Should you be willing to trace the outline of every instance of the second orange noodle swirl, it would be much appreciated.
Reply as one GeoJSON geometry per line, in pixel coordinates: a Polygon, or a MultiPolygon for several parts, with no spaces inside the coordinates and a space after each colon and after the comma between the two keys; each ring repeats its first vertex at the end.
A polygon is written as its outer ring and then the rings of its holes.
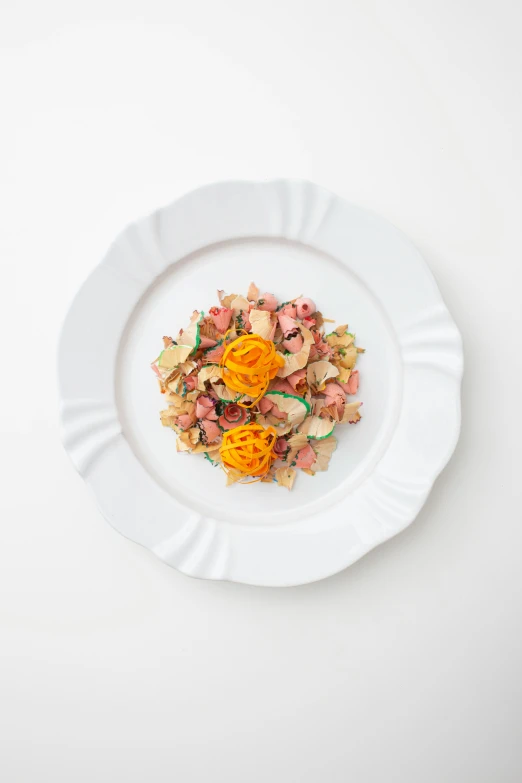
{"type": "Polygon", "coordinates": [[[278,371],[284,364],[284,358],[276,349],[272,341],[266,340],[255,334],[246,334],[237,338],[227,346],[220,361],[220,365],[223,370],[223,379],[228,389],[253,397],[253,402],[241,407],[252,407],[266,391],[270,380],[274,378],[278,371]]]}
{"type": "Polygon", "coordinates": [[[267,473],[276,457],[273,450],[277,435],[276,430],[272,427],[264,428],[260,425],[250,424],[224,432],[220,453],[225,469],[237,470],[248,476],[261,477],[267,473]]]}

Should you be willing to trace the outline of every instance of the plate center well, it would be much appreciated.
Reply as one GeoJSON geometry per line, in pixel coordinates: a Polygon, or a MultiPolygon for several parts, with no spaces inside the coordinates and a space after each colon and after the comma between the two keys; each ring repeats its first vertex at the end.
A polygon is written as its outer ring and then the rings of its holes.
{"type": "Polygon", "coordinates": [[[124,434],[135,454],[154,479],[180,502],[215,518],[246,524],[283,524],[335,503],[337,498],[354,489],[371,471],[386,449],[396,424],[401,397],[402,367],[394,331],[379,301],[350,270],[350,258],[334,259],[310,247],[284,240],[251,238],[231,241],[208,247],[170,266],[141,299],[126,328],[119,351],[116,395],[119,414],[124,434]],[[355,399],[362,400],[362,420],[355,425],[339,425],[334,432],[339,444],[327,472],[311,477],[299,472],[292,492],[273,484],[225,487],[225,476],[220,468],[215,468],[201,455],[177,454],[174,432],[161,426],[158,412],[166,406],[149,365],[162,348],[162,335],[176,335],[180,328],[186,326],[194,308],[206,311],[218,303],[216,289],[245,294],[252,279],[264,291],[273,292],[282,302],[302,294],[312,298],[325,317],[335,319],[336,324],[347,323],[366,353],[359,357],[360,387],[355,399]]]}

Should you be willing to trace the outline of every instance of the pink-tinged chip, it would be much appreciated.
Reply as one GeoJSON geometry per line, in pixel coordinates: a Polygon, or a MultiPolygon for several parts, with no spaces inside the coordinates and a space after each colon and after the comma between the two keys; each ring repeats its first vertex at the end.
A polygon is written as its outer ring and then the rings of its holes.
{"type": "Polygon", "coordinates": [[[203,436],[203,440],[206,444],[211,443],[221,436],[221,431],[218,426],[214,421],[204,420],[200,422],[200,426],[202,430],[203,436]]]}
{"type": "Polygon", "coordinates": [[[357,393],[359,385],[359,370],[354,370],[351,374],[347,382],[343,383],[338,382],[339,384],[347,394],[354,395],[357,393]]]}
{"type": "Polygon", "coordinates": [[[217,420],[217,414],[215,413],[213,400],[209,397],[204,395],[200,395],[196,401],[196,418],[201,419],[217,420]]]}
{"type": "Polygon", "coordinates": [[[287,440],[283,437],[279,437],[276,442],[274,448],[274,453],[280,456],[284,456],[290,448],[287,440]]]}
{"type": "Polygon", "coordinates": [[[311,361],[318,359],[330,359],[333,355],[333,350],[323,338],[322,334],[317,331],[312,332],[314,341],[314,345],[311,346],[309,357],[311,361]]]}
{"type": "Polygon", "coordinates": [[[276,404],[270,399],[266,397],[262,397],[258,404],[259,410],[262,415],[266,415],[269,413],[276,418],[280,420],[283,420],[287,418],[287,414],[280,410],[276,404]]]}
{"type": "Polygon", "coordinates": [[[259,297],[259,290],[257,286],[256,286],[254,282],[251,282],[248,289],[247,294],[247,299],[250,301],[256,301],[259,297]]]}
{"type": "Polygon", "coordinates": [[[176,424],[184,431],[188,429],[193,425],[194,421],[194,416],[190,414],[183,414],[177,417],[176,424]]]}
{"type": "Polygon", "coordinates": [[[315,326],[317,322],[314,318],[306,317],[308,318],[303,318],[302,321],[303,325],[308,329],[310,329],[315,326]]]}
{"type": "Polygon", "coordinates": [[[217,345],[217,341],[208,337],[203,336],[202,335],[200,339],[200,343],[199,347],[203,349],[213,347],[217,345]]]}
{"type": "Polygon", "coordinates": [[[283,347],[291,353],[296,354],[303,348],[303,337],[296,321],[286,315],[279,313],[278,318],[281,329],[283,333],[283,347]]]}
{"type": "Polygon", "coordinates": [[[345,405],[342,419],[342,423],[348,423],[353,424],[358,422],[361,418],[359,410],[362,404],[360,401],[356,401],[347,403],[345,405]]]}
{"type": "Polygon", "coordinates": [[[326,407],[335,406],[337,410],[337,414],[340,420],[343,415],[346,398],[346,395],[340,384],[333,382],[328,382],[322,393],[326,395],[326,407]]]}
{"type": "Polygon", "coordinates": [[[250,332],[252,328],[249,316],[249,312],[246,310],[241,310],[235,319],[237,328],[250,332]]]}
{"type": "Polygon", "coordinates": [[[219,333],[223,334],[228,329],[233,312],[232,310],[226,307],[210,307],[209,313],[213,320],[215,326],[219,333]]]}
{"type": "Polygon", "coordinates": [[[284,305],[284,307],[278,313],[283,314],[293,319],[297,318],[297,310],[295,305],[291,303],[284,305]]]}
{"type": "Polygon", "coordinates": [[[298,318],[303,319],[312,315],[316,312],[316,306],[314,302],[309,298],[301,298],[296,299],[295,304],[298,318]]]}
{"type": "Polygon", "coordinates": [[[269,389],[272,391],[278,391],[292,395],[295,393],[293,388],[287,380],[288,379],[276,378],[270,384],[269,389]]]}
{"type": "Polygon", "coordinates": [[[279,409],[279,407],[275,404],[273,404],[273,406],[270,411],[271,415],[278,419],[283,420],[287,419],[287,414],[279,409]]]}
{"type": "Polygon", "coordinates": [[[189,375],[191,376],[186,376],[183,380],[184,383],[187,390],[188,391],[194,391],[197,385],[198,380],[196,375],[189,375]]]}
{"type": "Polygon", "coordinates": [[[277,320],[273,320],[272,326],[267,338],[268,340],[273,341],[275,336],[276,329],[278,325],[278,324],[277,320]]]}
{"type": "Polygon", "coordinates": [[[302,369],[297,371],[288,376],[286,379],[296,393],[302,394],[306,393],[308,387],[306,382],[307,368],[302,369]]]}
{"type": "Polygon", "coordinates": [[[340,397],[344,401],[346,396],[344,391],[340,384],[334,381],[329,381],[326,385],[322,393],[328,398],[340,397]]]}
{"type": "Polygon", "coordinates": [[[274,404],[270,399],[264,397],[259,400],[258,406],[261,414],[266,415],[273,408],[274,404]]]}
{"type": "Polygon", "coordinates": [[[316,459],[316,455],[314,451],[311,446],[308,444],[298,452],[295,467],[305,469],[311,468],[316,459]]]}
{"type": "Polygon", "coordinates": [[[205,351],[205,362],[210,363],[218,363],[223,355],[225,350],[225,346],[222,341],[215,346],[205,351]]]}
{"type": "Polygon", "coordinates": [[[256,304],[257,309],[262,310],[273,312],[277,309],[278,303],[277,299],[273,294],[269,293],[264,293],[258,300],[256,304]]]}

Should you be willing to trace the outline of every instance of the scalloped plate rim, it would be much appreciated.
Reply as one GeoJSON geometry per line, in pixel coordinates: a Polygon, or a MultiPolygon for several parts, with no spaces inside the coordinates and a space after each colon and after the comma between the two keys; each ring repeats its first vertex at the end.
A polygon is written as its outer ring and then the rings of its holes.
{"type": "MultiPolygon", "coordinates": [[[[320,580],[340,572],[377,546],[400,532],[413,521],[426,501],[436,480],[453,455],[460,436],[461,424],[461,383],[463,371],[462,339],[443,299],[431,270],[419,252],[407,237],[392,224],[371,211],[353,204],[305,180],[275,179],[261,182],[244,180],[236,180],[212,183],[193,190],[141,220],[133,223],[119,235],[107,253],[93,269],[74,297],[68,309],[63,322],[58,343],[58,385],[60,392],[60,419],[62,440],[74,466],[86,482],[95,499],[97,507],[111,526],[127,538],[151,550],[163,561],[192,577],[206,579],[237,582],[262,586],[294,586],[320,580]],[[63,380],[61,373],[67,350],[65,335],[69,323],[79,306],[82,296],[98,271],[106,267],[114,244],[135,226],[156,220],[158,215],[173,208],[187,200],[220,188],[233,188],[237,186],[262,190],[279,187],[301,189],[328,195],[337,204],[370,216],[393,229],[404,243],[416,254],[418,263],[431,278],[436,290],[441,308],[448,325],[452,326],[456,364],[453,372],[455,387],[451,402],[456,405],[456,416],[446,447],[424,480],[422,492],[408,513],[403,513],[401,522],[374,541],[362,543],[358,551],[348,556],[345,561],[332,567],[325,562],[324,568],[316,569],[309,578],[305,575],[271,578],[269,574],[265,577],[242,575],[238,579],[233,571],[213,573],[211,567],[207,572],[184,566],[183,562],[171,562],[161,554],[161,547],[156,549],[121,529],[112,512],[106,507],[94,482],[77,460],[68,440],[71,425],[67,421],[63,380]]],[[[146,284],[137,301],[154,281],[155,275],[146,284]]],[[[114,437],[125,437],[120,430],[114,437]]],[[[297,241],[303,241],[298,237],[286,237],[297,241]]],[[[270,237],[286,236],[275,233],[270,237]]],[[[235,237],[225,237],[224,242],[235,237]]]]}

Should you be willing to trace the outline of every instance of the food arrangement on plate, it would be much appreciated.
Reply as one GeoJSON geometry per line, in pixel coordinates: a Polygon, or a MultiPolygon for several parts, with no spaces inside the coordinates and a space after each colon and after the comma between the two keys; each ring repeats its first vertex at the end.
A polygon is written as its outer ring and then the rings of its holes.
{"type": "Polygon", "coordinates": [[[152,366],[168,406],[160,414],[161,423],[177,434],[177,451],[204,455],[208,462],[225,470],[228,485],[236,483],[271,482],[292,489],[298,470],[310,475],[326,470],[336,446],[334,430],[337,425],[354,424],[360,420],[360,401],[353,399],[359,387],[359,372],[355,367],[358,356],[365,350],[355,346],[355,336],[345,323],[328,332],[325,324],[334,322],[324,318],[311,298],[300,297],[281,303],[270,293],[262,294],[253,282],[245,296],[218,291],[219,306],[212,306],[207,313],[195,310],[189,324],[175,337],[163,337],[164,347],[152,366]]]}

